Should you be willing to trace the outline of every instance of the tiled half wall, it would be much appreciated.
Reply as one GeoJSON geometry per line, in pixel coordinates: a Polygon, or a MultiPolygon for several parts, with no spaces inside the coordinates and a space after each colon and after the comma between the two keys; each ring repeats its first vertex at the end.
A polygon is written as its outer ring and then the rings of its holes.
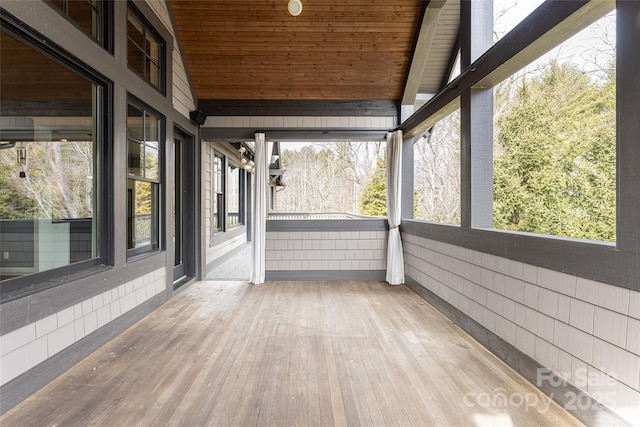
{"type": "Polygon", "coordinates": [[[597,399],[602,398],[605,405],[633,425],[640,425],[640,292],[606,284],[420,237],[403,233],[406,276],[414,281],[539,363],[556,373],[581,390],[597,399]]]}
{"type": "Polygon", "coordinates": [[[105,325],[145,302],[166,289],[165,268],[160,268],[156,270],[53,314],[8,333],[0,337],[0,363],[1,369],[0,385],[3,385],[80,340],[105,325]]]}

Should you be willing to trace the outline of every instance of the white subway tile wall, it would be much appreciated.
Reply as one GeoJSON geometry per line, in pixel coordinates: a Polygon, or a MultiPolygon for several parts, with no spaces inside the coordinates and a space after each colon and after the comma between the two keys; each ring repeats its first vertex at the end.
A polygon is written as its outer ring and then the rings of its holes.
{"type": "Polygon", "coordinates": [[[606,405],[631,422],[640,422],[640,292],[634,291],[491,255],[403,233],[406,275],[434,293],[523,352],[557,373],[579,388],[595,397],[605,396],[606,405]],[[584,381],[588,371],[590,376],[601,375],[603,380],[584,381]]]}
{"type": "Polygon", "coordinates": [[[270,271],[315,270],[347,271],[358,270],[386,270],[386,231],[361,231],[359,232],[268,232],[266,238],[266,270],[270,271]]]}
{"type": "Polygon", "coordinates": [[[0,385],[3,385],[103,326],[166,289],[165,269],[161,268],[143,276],[93,297],[6,334],[0,337],[0,385]]]}

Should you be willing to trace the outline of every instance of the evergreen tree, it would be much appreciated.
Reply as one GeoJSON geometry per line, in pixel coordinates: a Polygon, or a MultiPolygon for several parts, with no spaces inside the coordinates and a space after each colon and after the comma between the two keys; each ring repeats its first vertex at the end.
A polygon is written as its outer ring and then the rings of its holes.
{"type": "Polygon", "coordinates": [[[379,158],[376,164],[376,169],[365,187],[360,200],[360,214],[372,216],[387,216],[386,201],[386,178],[385,159],[379,158]]]}
{"type": "Polygon", "coordinates": [[[544,73],[520,84],[514,104],[508,112],[498,119],[497,151],[494,162],[494,225],[498,228],[544,234],[608,241],[615,240],[615,161],[615,79],[613,75],[605,83],[592,81],[588,75],[573,66],[552,63],[544,73]]]}

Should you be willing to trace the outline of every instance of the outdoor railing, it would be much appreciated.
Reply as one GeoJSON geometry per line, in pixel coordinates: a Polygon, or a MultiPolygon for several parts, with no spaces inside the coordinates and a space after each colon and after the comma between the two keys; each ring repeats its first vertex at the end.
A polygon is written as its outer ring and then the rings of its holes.
{"type": "Polygon", "coordinates": [[[269,213],[268,218],[270,220],[321,220],[344,219],[365,219],[380,218],[370,216],[340,212],[318,213],[286,213],[277,212],[273,213],[269,213]]]}

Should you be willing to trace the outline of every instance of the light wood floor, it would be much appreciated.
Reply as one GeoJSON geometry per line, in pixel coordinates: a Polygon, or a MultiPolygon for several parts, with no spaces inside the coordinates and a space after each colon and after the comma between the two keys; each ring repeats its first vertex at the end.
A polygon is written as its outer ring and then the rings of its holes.
{"type": "Polygon", "coordinates": [[[245,281],[249,279],[250,271],[251,243],[246,243],[230,258],[216,266],[207,274],[206,278],[209,280],[230,280],[245,281]]]}
{"type": "Polygon", "coordinates": [[[228,281],[196,283],[1,418],[1,426],[267,426],[499,426],[576,425],[580,424],[403,285],[394,287],[378,282],[273,282],[257,286],[228,281]],[[524,400],[540,402],[536,407],[526,407],[524,400]],[[515,404],[502,406],[500,396],[515,404]]]}

